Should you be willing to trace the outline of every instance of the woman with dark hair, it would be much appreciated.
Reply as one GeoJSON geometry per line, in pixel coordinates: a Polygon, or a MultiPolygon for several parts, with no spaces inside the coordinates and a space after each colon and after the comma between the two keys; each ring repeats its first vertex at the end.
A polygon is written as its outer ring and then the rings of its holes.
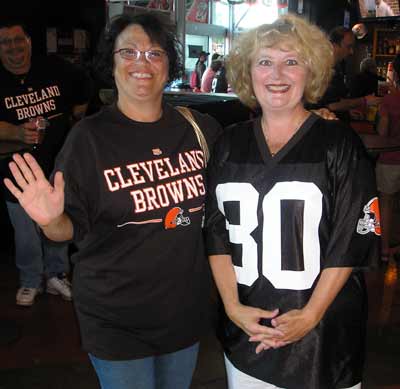
{"type": "MultiPolygon", "coordinates": [[[[113,21],[102,38],[97,66],[116,86],[116,103],[83,120],[73,129],[57,159],[53,184],[49,183],[30,154],[14,155],[10,166],[19,187],[6,180],[5,184],[49,239],[57,241],[73,240],[79,249],[73,256],[74,264],[73,286],[75,306],[80,326],[83,346],[88,353],[99,378],[102,389],[152,388],[167,389],[185,389],[189,387],[196,362],[199,338],[207,326],[207,300],[210,282],[209,271],[203,248],[202,227],[205,191],[205,146],[198,139],[191,124],[176,110],[163,102],[162,93],[166,83],[177,78],[182,71],[180,47],[170,27],[151,14],[123,16],[113,21]]],[[[219,125],[209,116],[192,112],[202,131],[209,148],[220,130],[219,125]]]]}

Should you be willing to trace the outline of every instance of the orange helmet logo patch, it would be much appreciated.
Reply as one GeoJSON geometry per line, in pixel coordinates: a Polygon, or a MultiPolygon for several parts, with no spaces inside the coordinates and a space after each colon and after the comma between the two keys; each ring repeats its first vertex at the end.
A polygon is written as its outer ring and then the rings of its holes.
{"type": "Polygon", "coordinates": [[[363,218],[358,220],[357,229],[357,233],[364,235],[370,232],[372,232],[376,235],[380,236],[381,234],[380,212],[379,205],[378,197],[374,197],[364,206],[363,210],[364,214],[363,218]]]}
{"type": "Polygon", "coordinates": [[[190,224],[190,218],[188,217],[183,216],[183,210],[179,207],[174,207],[167,212],[165,219],[164,225],[165,229],[173,229],[177,227],[178,226],[186,226],[190,224]]]}

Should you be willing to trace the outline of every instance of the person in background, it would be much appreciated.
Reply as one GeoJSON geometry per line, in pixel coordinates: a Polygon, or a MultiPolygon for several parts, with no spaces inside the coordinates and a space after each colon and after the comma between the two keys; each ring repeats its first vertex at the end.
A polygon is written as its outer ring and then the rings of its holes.
{"type": "Polygon", "coordinates": [[[228,93],[229,86],[226,77],[226,73],[225,60],[222,60],[222,65],[218,71],[216,72],[212,81],[212,92],[215,93],[228,93]]]}
{"type": "MultiPolygon", "coordinates": [[[[355,75],[350,82],[349,95],[350,98],[358,98],[363,96],[372,95],[376,96],[384,89],[379,90],[379,82],[384,82],[385,79],[377,74],[377,67],[374,59],[369,57],[363,59],[360,64],[360,72],[355,75]]],[[[351,118],[355,120],[359,119],[364,120],[368,120],[375,123],[376,119],[377,106],[372,106],[368,108],[365,106],[361,106],[350,111],[351,118]]]]}
{"type": "Polygon", "coordinates": [[[378,81],[385,81],[385,78],[381,77],[377,74],[377,66],[375,61],[373,58],[367,57],[362,60],[360,64],[360,71],[351,81],[350,86],[350,90],[349,97],[354,98],[370,95],[378,95],[378,81]]]}
{"type": "Polygon", "coordinates": [[[123,15],[113,20],[106,28],[99,47],[98,69],[106,80],[115,80],[117,101],[96,114],[82,120],[74,127],[56,161],[53,185],[48,182],[30,154],[16,155],[10,166],[18,185],[6,179],[5,184],[49,239],[56,241],[74,240],[78,250],[73,256],[74,265],[73,283],[74,303],[80,327],[83,348],[87,351],[98,376],[102,389],[188,389],[196,363],[200,336],[209,330],[209,296],[211,279],[204,248],[202,229],[206,188],[205,178],[206,152],[205,141],[210,149],[221,128],[211,116],[193,112],[194,119],[200,127],[205,139],[199,141],[192,125],[179,111],[162,101],[165,84],[181,77],[183,68],[181,46],[169,25],[150,13],[132,16],[123,15]]]}
{"type": "Polygon", "coordinates": [[[221,68],[222,64],[222,56],[216,53],[215,52],[212,56],[210,65],[205,71],[202,77],[201,84],[201,92],[208,93],[212,92],[211,91],[211,87],[214,76],[217,71],[221,68]]]}
{"type": "MultiPolygon", "coordinates": [[[[71,126],[71,120],[79,120],[85,113],[90,92],[90,85],[84,74],[66,63],[54,58],[46,58],[32,57],[32,41],[24,25],[19,21],[10,21],[0,24],[0,59],[1,63],[0,74],[0,144],[2,156],[1,167],[3,177],[9,175],[6,157],[17,151],[31,151],[48,177],[53,167],[54,160],[62,145],[71,126]],[[46,118],[49,125],[45,130],[43,139],[39,138],[36,122],[38,118],[46,118]]],[[[65,300],[71,300],[72,296],[69,282],[66,275],[68,268],[68,243],[58,244],[42,238],[35,224],[11,194],[5,192],[5,196],[9,217],[14,229],[15,243],[15,257],[16,265],[19,270],[20,284],[16,297],[16,304],[24,306],[31,306],[42,289],[42,277],[44,272],[46,279],[46,289],[48,293],[61,295],[65,300]]]]}
{"type": "Polygon", "coordinates": [[[196,86],[199,90],[201,87],[201,83],[203,75],[206,69],[206,65],[205,63],[210,53],[204,51],[200,51],[198,59],[195,65],[195,71],[197,75],[197,82],[196,86]]]}
{"type": "MultiPolygon", "coordinates": [[[[396,221],[393,217],[393,212],[396,195],[400,190],[400,151],[393,152],[384,152],[380,153],[376,166],[377,186],[378,187],[381,210],[382,226],[382,234],[381,261],[386,262],[395,254],[399,251],[400,247],[391,248],[390,243],[390,239],[392,232],[392,228],[396,221]]],[[[393,70],[394,82],[392,86],[390,94],[385,95],[379,109],[379,118],[377,130],[381,136],[396,139],[400,139],[400,55],[396,55],[393,64],[393,70]]]]}
{"type": "Polygon", "coordinates": [[[361,18],[362,17],[366,17],[368,15],[368,11],[367,7],[366,0],[359,0],[358,5],[359,3],[359,8],[361,18]]]}
{"type": "Polygon", "coordinates": [[[361,388],[367,309],[366,290],[361,268],[366,267],[378,252],[380,226],[374,170],[360,138],[346,125],[339,120],[327,121],[306,110],[303,103],[317,101],[328,85],[333,62],[332,46],[323,32],[305,20],[293,15],[284,15],[272,24],[260,26],[241,35],[228,59],[228,79],[241,101],[250,107],[261,106],[261,117],[227,128],[216,144],[209,168],[209,195],[206,207],[206,234],[211,269],[225,309],[220,336],[223,344],[229,389],[279,388],[336,389],[361,388]]]}
{"type": "Polygon", "coordinates": [[[376,3],[375,5],[375,0],[359,0],[359,5],[361,17],[375,16],[375,9],[376,3]]]}
{"type": "Polygon", "coordinates": [[[317,103],[317,107],[325,107],[336,114],[339,118],[347,122],[351,121],[349,111],[355,108],[366,108],[367,106],[379,104],[381,98],[371,95],[354,98],[350,98],[348,89],[346,85],[344,70],[344,60],[353,54],[355,39],[351,30],[342,26],[340,26],[333,29],[329,35],[330,40],[333,46],[334,58],[334,73],[330,83],[324,95],[317,103]]]}
{"type": "Polygon", "coordinates": [[[394,13],[390,6],[383,0],[375,0],[375,6],[376,4],[375,11],[375,16],[378,17],[383,17],[394,16],[394,13]]]}

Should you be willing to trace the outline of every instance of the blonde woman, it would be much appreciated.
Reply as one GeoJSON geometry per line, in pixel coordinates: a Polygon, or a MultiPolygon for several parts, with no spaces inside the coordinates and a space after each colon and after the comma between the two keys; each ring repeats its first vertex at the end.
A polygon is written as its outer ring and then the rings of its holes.
{"type": "Polygon", "coordinates": [[[238,124],[227,130],[217,144],[209,172],[209,198],[207,204],[207,237],[211,268],[225,308],[221,337],[224,349],[229,389],[250,388],[323,389],[361,388],[366,314],[366,293],[362,273],[357,269],[367,266],[376,251],[380,231],[374,173],[363,146],[354,132],[339,121],[327,121],[306,110],[303,103],[317,101],[329,83],[333,61],[332,47],[324,33],[301,18],[287,15],[270,25],[264,25],[242,35],[228,60],[228,80],[242,101],[252,108],[260,105],[262,116],[254,120],[238,124]]]}

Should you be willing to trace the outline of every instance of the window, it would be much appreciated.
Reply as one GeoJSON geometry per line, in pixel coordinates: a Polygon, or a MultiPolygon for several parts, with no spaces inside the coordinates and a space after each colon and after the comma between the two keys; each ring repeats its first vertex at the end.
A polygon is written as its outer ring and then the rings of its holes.
{"type": "Polygon", "coordinates": [[[213,0],[212,3],[212,24],[222,26],[228,28],[229,28],[229,4],[227,0],[213,0]]]}
{"type": "Polygon", "coordinates": [[[279,14],[287,12],[287,5],[285,8],[278,4],[278,0],[256,0],[252,2],[246,2],[239,4],[233,5],[233,30],[238,32],[259,26],[259,25],[274,22],[277,18],[279,14]]]}

